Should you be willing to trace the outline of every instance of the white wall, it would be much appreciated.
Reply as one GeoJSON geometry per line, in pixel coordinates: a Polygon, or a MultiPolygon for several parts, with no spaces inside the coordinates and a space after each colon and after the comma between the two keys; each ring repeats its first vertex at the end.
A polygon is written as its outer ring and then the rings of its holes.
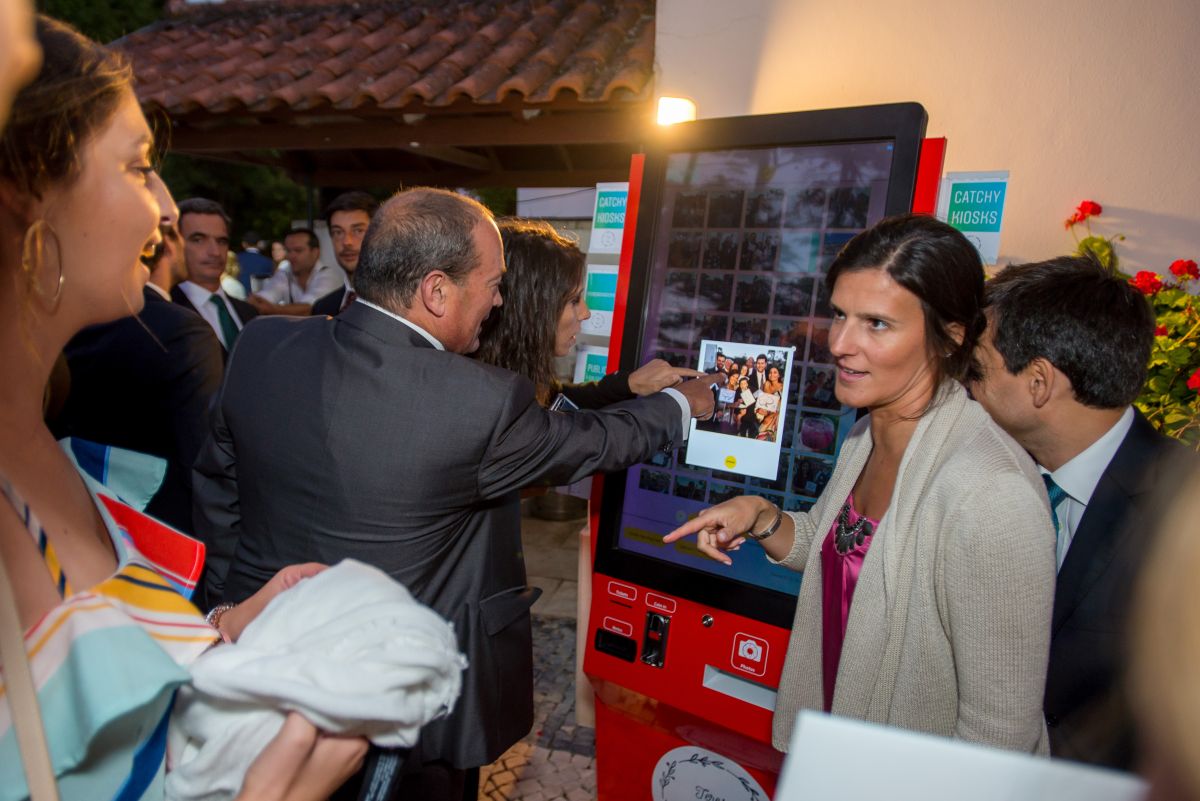
{"type": "Polygon", "coordinates": [[[1200,259],[1200,3],[1195,0],[1089,0],[1057,4],[1043,0],[893,0],[657,0],[658,93],[693,97],[703,118],[909,101],[922,102],[929,114],[928,135],[948,137],[946,171],[1010,169],[1000,262],[1043,259],[1066,252],[1074,243],[1061,224],[1080,200],[1091,199],[1105,206],[1094,232],[1129,236],[1120,249],[1126,271],[1138,266],[1162,271],[1176,258],[1200,259]]]}

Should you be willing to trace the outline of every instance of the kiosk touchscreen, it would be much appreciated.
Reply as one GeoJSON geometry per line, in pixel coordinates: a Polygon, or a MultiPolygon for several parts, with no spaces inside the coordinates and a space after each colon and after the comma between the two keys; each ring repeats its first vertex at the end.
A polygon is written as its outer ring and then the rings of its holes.
{"type": "Polygon", "coordinates": [[[637,197],[636,233],[622,286],[627,289],[620,353],[620,368],[632,369],[652,358],[722,374],[713,387],[716,415],[693,423],[686,444],[623,472],[606,476],[597,495],[599,510],[586,670],[597,692],[598,787],[601,798],[672,798],[660,776],[678,748],[697,748],[743,770],[768,793],[773,789],[780,758],[770,747],[770,717],[802,575],[769,562],[760,546],[747,541],[727,567],[700,554],[692,539],[664,545],[661,537],[702,509],[741,494],[763,495],[785,510],[807,511],[828,481],[840,446],[857,415],[836,400],[829,335],[832,313],[823,279],[831,260],[851,237],[886,216],[911,210],[926,115],[918,104],[893,105],[704,121],[668,127],[646,152],[637,197]]]}

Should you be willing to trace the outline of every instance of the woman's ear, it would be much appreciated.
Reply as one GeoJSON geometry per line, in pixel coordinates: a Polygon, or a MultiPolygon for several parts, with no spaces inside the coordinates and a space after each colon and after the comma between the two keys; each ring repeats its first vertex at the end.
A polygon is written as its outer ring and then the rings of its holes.
{"type": "Polygon", "coordinates": [[[961,346],[965,337],[965,327],[960,323],[955,322],[949,324],[946,329],[949,336],[953,339],[956,344],[961,346]]]}
{"type": "Polygon", "coordinates": [[[0,180],[0,210],[17,220],[23,229],[33,222],[36,202],[28,193],[20,191],[9,181],[0,180]]]}

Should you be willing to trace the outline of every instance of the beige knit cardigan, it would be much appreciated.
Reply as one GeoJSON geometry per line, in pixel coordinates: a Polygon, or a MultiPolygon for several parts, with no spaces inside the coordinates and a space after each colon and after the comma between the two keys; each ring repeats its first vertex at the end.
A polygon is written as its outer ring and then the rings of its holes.
{"type": "MultiPolygon", "coordinates": [[[[1031,459],[955,381],[945,383],[934,407],[923,416],[903,456],[891,501],[864,560],[849,615],[831,711],[835,714],[1027,752],[1048,753],[1048,743],[1042,710],[1055,582],[1055,537],[1044,486],[1031,459]]],[[[798,709],[823,709],[820,546],[873,449],[868,417],[850,432],[828,485],[809,513],[791,514],[796,526],[795,545],[782,563],[804,574],[777,699],[773,730],[774,747],[786,750],[798,709]]]]}

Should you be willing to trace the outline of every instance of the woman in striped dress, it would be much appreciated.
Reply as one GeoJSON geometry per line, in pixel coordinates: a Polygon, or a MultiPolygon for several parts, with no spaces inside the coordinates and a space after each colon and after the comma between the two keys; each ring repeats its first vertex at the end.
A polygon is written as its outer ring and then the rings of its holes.
{"type": "MultiPolygon", "coordinates": [[[[320,567],[301,565],[284,572],[250,600],[225,614],[213,629],[183,595],[199,570],[203,550],[169,537],[163,526],[108,497],[82,477],[42,422],[42,392],[60,349],[80,328],[138,312],[148,273],[137,257],[159,239],[161,185],[151,162],[152,136],[131,88],[131,71],[119,57],[61,24],[42,17],[36,25],[44,62],[36,78],[17,95],[0,147],[0,553],[9,579],[47,735],[51,763],[63,798],[92,800],[162,798],[166,721],[176,688],[186,681],[189,661],[222,637],[233,640],[272,596],[320,567]]],[[[323,799],[357,768],[366,747],[362,740],[326,737],[295,714],[249,771],[241,798],[323,799]]],[[[29,795],[16,742],[6,666],[0,706],[0,799],[21,799],[29,795]]]]}

